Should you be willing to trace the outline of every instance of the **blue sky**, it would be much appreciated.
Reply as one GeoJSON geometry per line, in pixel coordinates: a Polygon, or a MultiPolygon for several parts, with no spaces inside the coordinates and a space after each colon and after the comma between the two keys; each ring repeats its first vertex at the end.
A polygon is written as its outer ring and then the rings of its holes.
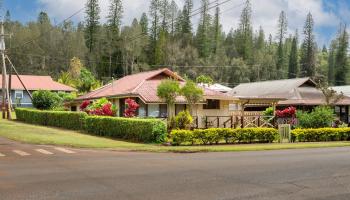
{"type": "MultiPolygon", "coordinates": [[[[309,11],[313,14],[315,22],[315,34],[319,45],[328,44],[335,34],[340,23],[350,23],[350,0],[251,0],[253,11],[253,25],[256,30],[261,25],[268,34],[275,35],[278,15],[282,9],[287,13],[288,23],[288,33],[294,33],[297,28],[301,34],[306,15],[309,11]]],[[[4,0],[4,10],[9,9],[13,20],[17,20],[25,23],[32,20],[36,20],[38,13],[42,10],[48,12],[53,23],[58,23],[84,6],[85,0],[4,0]]],[[[222,22],[224,30],[227,31],[233,28],[237,28],[239,16],[242,7],[236,5],[240,4],[245,0],[233,0],[221,6],[222,13],[222,22]]],[[[123,24],[129,24],[135,16],[139,18],[142,12],[147,12],[149,4],[149,0],[123,0],[124,6],[124,13],[123,24]]],[[[100,0],[101,11],[101,21],[104,21],[108,10],[108,4],[109,0],[100,0]]],[[[84,13],[82,11],[72,20],[77,21],[84,19],[84,13]]],[[[194,7],[198,9],[200,0],[194,0],[194,7]]],[[[193,17],[193,24],[196,25],[199,17],[193,17]]],[[[183,0],[176,0],[177,4],[182,7],[183,0]]],[[[219,0],[220,3],[225,0],[219,0]]]]}

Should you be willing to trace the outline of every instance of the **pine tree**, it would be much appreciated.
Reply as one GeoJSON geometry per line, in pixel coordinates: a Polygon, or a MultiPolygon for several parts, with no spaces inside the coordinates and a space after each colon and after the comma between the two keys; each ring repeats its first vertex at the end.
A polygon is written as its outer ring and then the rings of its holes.
{"type": "Polygon", "coordinates": [[[140,24],[142,31],[143,34],[148,34],[148,18],[146,13],[143,13],[140,19],[140,24]]]}
{"type": "Polygon", "coordinates": [[[182,34],[191,34],[192,32],[191,14],[192,13],[193,5],[193,1],[191,0],[185,0],[185,2],[182,15],[182,34]]]}
{"type": "Polygon", "coordinates": [[[109,30],[115,37],[119,37],[120,31],[121,21],[123,10],[123,8],[121,0],[110,0],[109,14],[108,14],[107,18],[108,22],[108,26],[109,30]]]}
{"type": "Polygon", "coordinates": [[[255,48],[258,50],[263,50],[263,49],[265,46],[265,35],[264,31],[260,25],[258,35],[256,42],[255,48]]]}
{"type": "Polygon", "coordinates": [[[292,40],[292,44],[290,53],[288,69],[288,78],[295,78],[297,77],[298,69],[298,62],[299,64],[298,55],[298,41],[297,30],[295,34],[295,35],[292,40]]]}
{"type": "Polygon", "coordinates": [[[212,50],[213,54],[216,54],[218,50],[220,43],[220,38],[222,33],[221,32],[220,15],[220,8],[218,7],[216,7],[216,9],[213,22],[213,31],[212,46],[212,50]]]}
{"type": "Polygon", "coordinates": [[[245,5],[243,9],[240,17],[240,21],[238,30],[236,32],[236,40],[235,44],[237,51],[242,58],[244,59],[242,60],[247,60],[251,58],[252,56],[252,50],[253,36],[251,20],[251,13],[252,13],[250,1],[246,0],[245,5]]]}
{"type": "Polygon", "coordinates": [[[333,40],[329,48],[328,63],[328,84],[332,86],[335,85],[335,64],[334,66],[335,58],[335,53],[337,46],[337,41],[335,40],[333,40]]]}
{"type": "Polygon", "coordinates": [[[335,81],[336,79],[335,85],[346,85],[347,83],[346,77],[348,70],[348,55],[349,37],[348,33],[346,29],[346,25],[341,25],[339,31],[337,41],[338,39],[338,43],[336,51],[334,64],[335,68],[335,81]]]}
{"type": "Polygon", "coordinates": [[[168,0],[161,0],[160,3],[160,16],[162,21],[161,28],[164,33],[168,33],[168,31],[169,33],[168,28],[169,30],[168,25],[170,17],[170,6],[168,0]]]}
{"type": "Polygon", "coordinates": [[[150,16],[151,22],[150,37],[149,56],[150,61],[148,62],[151,64],[156,64],[157,60],[155,55],[159,53],[155,53],[160,51],[161,50],[157,49],[160,45],[157,44],[159,36],[159,33],[161,16],[160,12],[161,8],[161,0],[152,0],[150,4],[149,14],[150,16]]]}
{"type": "Polygon", "coordinates": [[[9,10],[7,10],[4,18],[5,23],[9,23],[11,20],[11,15],[9,10]]]}
{"type": "Polygon", "coordinates": [[[200,20],[197,31],[196,38],[197,42],[197,46],[200,57],[204,59],[205,60],[209,57],[210,53],[210,42],[209,40],[210,16],[208,12],[208,8],[209,0],[202,0],[201,3],[201,15],[200,20]]]}
{"type": "Polygon", "coordinates": [[[278,34],[277,36],[278,40],[277,57],[276,67],[277,73],[278,78],[282,78],[282,71],[284,67],[285,63],[285,59],[284,50],[283,46],[284,46],[283,42],[285,38],[285,34],[287,33],[287,21],[286,16],[284,11],[283,10],[280,14],[278,22],[278,34]]]}
{"type": "Polygon", "coordinates": [[[86,4],[86,7],[85,14],[86,12],[85,25],[86,26],[85,31],[86,45],[88,48],[90,53],[92,53],[95,47],[97,40],[97,36],[99,27],[99,23],[100,15],[99,17],[100,12],[100,8],[98,2],[98,0],[88,0],[86,4]]]}
{"type": "Polygon", "coordinates": [[[176,20],[178,17],[178,7],[175,1],[173,0],[171,1],[173,2],[171,2],[169,10],[170,14],[170,33],[173,38],[175,36],[176,28],[176,20]]]}
{"type": "Polygon", "coordinates": [[[300,74],[304,77],[306,76],[311,77],[315,76],[316,66],[316,51],[317,49],[315,41],[313,32],[314,22],[311,13],[308,13],[305,24],[303,34],[304,32],[304,40],[302,44],[301,53],[301,57],[300,62],[301,70],[300,74]]]}

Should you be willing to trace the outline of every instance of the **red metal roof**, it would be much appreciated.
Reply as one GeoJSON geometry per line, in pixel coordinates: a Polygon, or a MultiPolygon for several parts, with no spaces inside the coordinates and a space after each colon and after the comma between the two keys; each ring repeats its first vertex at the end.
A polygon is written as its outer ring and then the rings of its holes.
{"type": "MultiPolygon", "coordinates": [[[[166,68],[158,70],[150,71],[126,76],[122,78],[104,86],[96,90],[79,97],[77,100],[94,99],[105,97],[115,97],[122,96],[120,97],[136,96],[140,97],[144,102],[149,103],[158,103],[163,102],[157,95],[157,88],[163,79],[168,78],[173,78],[179,81],[182,86],[186,81],[175,73],[166,68]]],[[[232,98],[220,92],[208,89],[204,89],[204,97],[221,99],[232,98]]],[[[176,103],[186,103],[185,98],[181,96],[177,96],[176,103]]]]}
{"type": "MultiPolygon", "coordinates": [[[[69,86],[59,83],[55,81],[49,76],[45,76],[27,75],[20,75],[20,77],[27,89],[32,91],[35,90],[40,90],[61,91],[75,91],[77,90],[69,86]]],[[[24,88],[16,75],[12,75],[11,85],[11,89],[16,90],[24,90],[24,88]]],[[[2,75],[0,73],[0,88],[2,85],[2,81],[1,77],[2,75]]]]}

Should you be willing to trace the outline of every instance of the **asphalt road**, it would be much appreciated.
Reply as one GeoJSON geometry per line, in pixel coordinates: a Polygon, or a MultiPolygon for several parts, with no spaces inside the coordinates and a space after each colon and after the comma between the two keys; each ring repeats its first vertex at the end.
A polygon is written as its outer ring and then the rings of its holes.
{"type": "Polygon", "coordinates": [[[51,146],[26,145],[0,139],[0,180],[0,200],[130,200],[170,200],[174,199],[209,200],[254,199],[274,200],[297,199],[350,200],[350,148],[337,148],[254,152],[177,154],[173,153],[156,153],[122,152],[87,150],[65,148],[61,150],[51,146]],[[22,151],[22,155],[17,153],[22,151]],[[24,151],[28,155],[23,155],[24,151]]]}

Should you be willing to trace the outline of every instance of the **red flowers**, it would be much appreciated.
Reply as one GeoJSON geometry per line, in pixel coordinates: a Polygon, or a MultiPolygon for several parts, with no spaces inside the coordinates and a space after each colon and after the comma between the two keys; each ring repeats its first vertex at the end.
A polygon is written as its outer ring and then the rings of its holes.
{"type": "Polygon", "coordinates": [[[115,105],[114,105],[105,98],[103,98],[92,102],[91,102],[87,100],[83,102],[80,106],[80,110],[85,112],[89,114],[89,115],[108,116],[116,116],[117,109],[115,105]]]}
{"type": "Polygon", "coordinates": [[[135,100],[129,98],[125,100],[126,109],[125,109],[124,113],[124,117],[129,117],[127,118],[135,117],[136,115],[137,108],[139,107],[139,103],[138,105],[135,100]]]}
{"type": "Polygon", "coordinates": [[[280,118],[291,117],[295,117],[296,113],[296,108],[291,106],[283,110],[277,110],[276,112],[276,116],[280,118]]]}
{"type": "Polygon", "coordinates": [[[82,111],[86,111],[84,110],[89,106],[91,102],[89,100],[85,100],[80,106],[80,110],[82,111]]]}

